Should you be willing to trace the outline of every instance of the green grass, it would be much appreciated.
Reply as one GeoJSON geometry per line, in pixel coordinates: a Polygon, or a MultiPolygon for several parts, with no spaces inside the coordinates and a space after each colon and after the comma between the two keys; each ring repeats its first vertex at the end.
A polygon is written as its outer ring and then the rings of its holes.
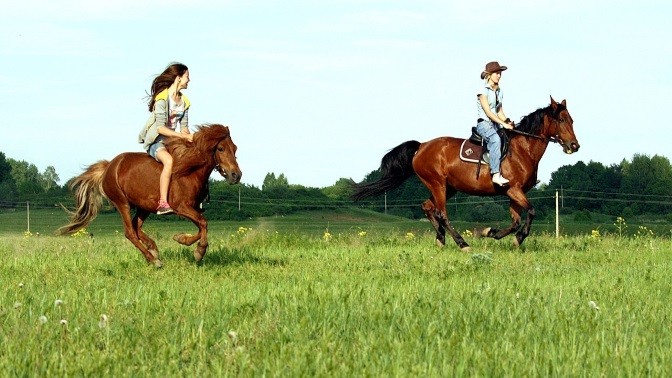
{"type": "MultiPolygon", "coordinates": [[[[665,376],[672,373],[669,363],[672,335],[669,331],[672,241],[667,237],[574,236],[557,239],[542,235],[529,238],[521,249],[512,249],[511,238],[500,240],[466,238],[472,245],[472,254],[461,253],[451,244],[443,249],[435,247],[426,222],[409,224],[389,219],[387,226],[371,226],[341,214],[339,219],[316,216],[300,224],[290,218],[210,225],[210,248],[201,266],[194,263],[191,250],[170,240],[173,231],[185,231],[185,222],[148,222],[149,233],[156,236],[165,265],[162,270],[149,267],[136,249],[116,230],[103,228],[94,232],[94,237],[6,236],[0,239],[0,346],[0,374],[4,376],[211,376],[234,375],[304,376],[533,376],[665,376]]],[[[362,214],[370,221],[379,220],[375,214],[362,214]]]]}

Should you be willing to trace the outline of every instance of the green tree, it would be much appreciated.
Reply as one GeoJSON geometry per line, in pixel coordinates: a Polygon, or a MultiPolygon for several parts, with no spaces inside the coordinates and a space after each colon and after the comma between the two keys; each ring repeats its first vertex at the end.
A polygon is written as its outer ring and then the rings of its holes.
{"type": "Polygon", "coordinates": [[[17,196],[17,188],[12,176],[12,168],[6,158],[4,153],[0,152],[0,201],[15,201],[17,196]]]}
{"type": "Polygon", "coordinates": [[[12,178],[11,174],[12,168],[8,161],[7,161],[6,157],[4,153],[0,152],[0,182],[3,182],[7,180],[12,180],[12,178]]]}
{"type": "Polygon", "coordinates": [[[44,191],[48,191],[57,186],[60,179],[53,166],[48,166],[45,170],[41,177],[42,179],[41,181],[44,191]]]}
{"type": "Polygon", "coordinates": [[[19,196],[23,199],[30,198],[37,194],[43,193],[43,189],[41,183],[41,176],[36,166],[33,164],[28,163],[24,161],[19,161],[9,158],[8,162],[12,168],[11,174],[17,188],[19,196]]]}
{"type": "Polygon", "coordinates": [[[655,155],[652,157],[640,154],[635,154],[631,162],[624,164],[621,191],[630,194],[636,193],[648,197],[643,197],[639,202],[639,206],[635,208],[633,206],[633,211],[639,210],[642,212],[657,213],[662,211],[669,212],[671,207],[663,204],[665,197],[669,198],[672,194],[672,167],[669,160],[665,157],[655,155]]]}
{"type": "Polygon", "coordinates": [[[285,189],[289,187],[288,181],[284,174],[280,174],[276,179],[275,173],[271,172],[266,175],[263,182],[262,187],[262,191],[273,190],[279,188],[285,189]]]}
{"type": "Polygon", "coordinates": [[[324,195],[331,199],[342,201],[348,200],[349,196],[352,191],[352,182],[350,179],[340,178],[334,185],[326,187],[321,190],[324,195]]]}

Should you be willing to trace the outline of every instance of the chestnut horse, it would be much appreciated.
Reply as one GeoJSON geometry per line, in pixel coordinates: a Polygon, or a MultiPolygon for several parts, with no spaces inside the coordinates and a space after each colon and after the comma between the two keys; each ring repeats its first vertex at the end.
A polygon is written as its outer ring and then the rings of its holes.
{"type": "MultiPolygon", "coordinates": [[[[87,226],[97,215],[103,204],[103,199],[107,198],[118,211],[121,216],[126,238],[141,251],[148,263],[153,263],[157,268],[162,266],[157,245],[142,229],[142,225],[150,214],[156,212],[159,195],[159,181],[162,165],[146,153],[137,153],[127,152],[119,155],[110,161],[103,160],[89,166],[82,175],[75,178],[70,184],[70,189],[75,193],[76,209],[71,215],[70,223],[58,229],[56,234],[70,234],[87,226]],[[131,217],[131,208],[135,208],[135,217],[131,217]]],[[[235,156],[237,148],[231,138],[228,127],[216,124],[200,125],[193,136],[193,143],[180,138],[167,138],[166,147],[174,159],[173,169],[168,200],[176,214],[192,221],[198,228],[198,234],[192,235],[183,233],[175,235],[173,239],[182,245],[191,245],[198,241],[194,256],[197,262],[201,261],[208,248],[207,231],[207,221],[197,208],[207,195],[207,182],[212,171],[216,169],[226,180],[229,184],[237,184],[241,178],[241,172],[235,156]]]]}
{"type": "Polygon", "coordinates": [[[509,151],[501,166],[502,175],[510,180],[509,186],[501,187],[493,184],[490,175],[483,172],[477,177],[477,167],[475,163],[466,162],[460,159],[460,150],[464,139],[449,137],[441,137],[422,143],[415,141],[408,141],[394,148],[383,157],[380,168],[381,178],[376,182],[354,185],[353,200],[359,200],[372,196],[376,196],[398,187],[415,173],[430,192],[430,198],[422,204],[422,209],[436,231],[436,242],[441,246],[445,245],[445,234],[447,230],[462,251],[468,251],[470,247],[449,222],[446,207],[447,200],[458,192],[481,196],[506,195],[510,200],[511,225],[505,229],[486,228],[476,232],[481,236],[500,239],[516,231],[515,245],[519,246],[529,234],[536,211],[525,195],[537,182],[537,171],[539,163],[550,141],[559,143],[565,153],[570,154],[577,151],[580,146],[573,130],[573,120],[567,109],[565,100],[558,104],[551,96],[551,102],[549,106],[537,110],[522,118],[515,130],[510,132],[509,151]],[[523,209],[528,212],[524,226],[520,228],[523,209]]]}

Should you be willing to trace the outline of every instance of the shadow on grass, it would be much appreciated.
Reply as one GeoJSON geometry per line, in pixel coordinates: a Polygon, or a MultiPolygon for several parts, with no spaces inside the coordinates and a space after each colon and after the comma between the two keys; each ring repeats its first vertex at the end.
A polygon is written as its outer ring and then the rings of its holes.
{"type": "MultiPolygon", "coordinates": [[[[282,258],[270,258],[259,256],[248,248],[234,248],[220,247],[218,248],[209,248],[202,261],[197,265],[215,265],[224,266],[253,264],[254,265],[281,266],[286,266],[289,260],[282,258]]],[[[167,249],[161,253],[161,259],[165,262],[172,260],[177,261],[186,261],[190,263],[196,263],[193,254],[194,249],[189,247],[181,247],[183,248],[167,249]]]]}

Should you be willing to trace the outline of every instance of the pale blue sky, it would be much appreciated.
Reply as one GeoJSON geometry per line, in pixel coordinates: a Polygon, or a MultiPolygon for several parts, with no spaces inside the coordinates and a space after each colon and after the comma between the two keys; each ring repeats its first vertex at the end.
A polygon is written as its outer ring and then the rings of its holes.
{"type": "Polygon", "coordinates": [[[53,164],[63,183],[88,165],[126,151],[143,151],[135,139],[148,114],[144,97],[154,76],[175,60],[190,67],[191,125],[208,122],[230,124],[245,182],[260,187],[267,172],[284,173],[291,184],[318,187],[330,186],[343,176],[358,181],[378,167],[381,157],[391,148],[409,139],[424,141],[443,135],[467,137],[476,116],[475,93],[484,64],[494,59],[509,67],[500,82],[506,93],[505,111],[514,121],[549,103],[549,94],[559,101],[566,98],[582,148],[576,155],[565,155],[557,145],[550,145],[540,165],[539,178],[545,183],[560,166],[593,160],[610,166],[638,154],[672,156],[672,148],[668,143],[667,93],[672,93],[672,33],[668,26],[672,10],[670,1],[534,1],[530,0],[408,1],[303,1],[121,0],[110,2],[83,0],[27,0],[3,4],[3,21],[0,25],[0,101],[4,131],[0,147],[7,157],[35,164],[40,171],[53,164]]]}

